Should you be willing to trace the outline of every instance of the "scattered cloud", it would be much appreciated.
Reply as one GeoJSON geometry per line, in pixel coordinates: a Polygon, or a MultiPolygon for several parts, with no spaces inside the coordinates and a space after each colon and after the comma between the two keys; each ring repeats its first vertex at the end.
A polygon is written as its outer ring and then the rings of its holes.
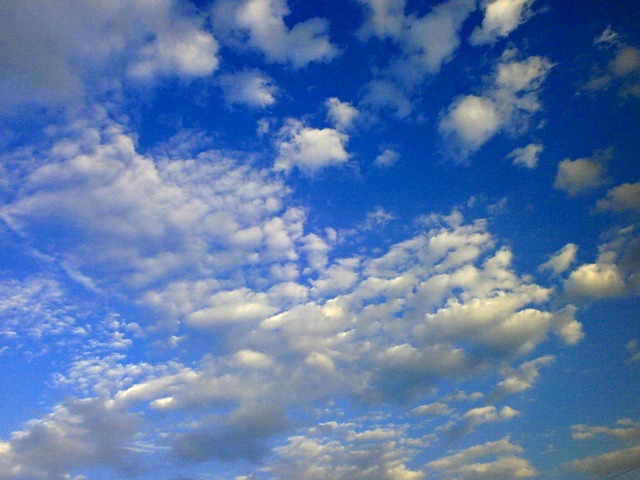
{"type": "Polygon", "coordinates": [[[351,155],[345,150],[349,137],[345,134],[333,128],[319,129],[305,126],[303,122],[290,118],[285,125],[279,130],[276,146],[278,153],[274,166],[274,170],[289,173],[294,167],[309,175],[327,167],[344,165],[349,159],[351,155]]]}
{"type": "Polygon", "coordinates": [[[575,460],[568,465],[575,470],[591,474],[602,476],[618,475],[631,470],[637,469],[640,465],[640,445],[624,449],[591,457],[575,460]]]}
{"type": "Polygon", "coordinates": [[[14,432],[8,442],[0,443],[0,472],[4,478],[31,478],[40,479],[63,478],[68,469],[84,466],[106,465],[127,476],[135,472],[137,468],[130,455],[129,448],[138,433],[141,421],[133,414],[127,413],[100,399],[70,399],[54,408],[52,412],[42,419],[29,421],[25,430],[14,432]]]}
{"type": "Polygon", "coordinates": [[[512,59],[515,52],[506,52],[497,66],[492,77],[492,83],[486,87],[483,95],[466,95],[456,98],[441,115],[438,128],[446,143],[446,149],[456,158],[465,159],[501,131],[520,130],[531,115],[539,111],[541,107],[538,97],[538,91],[551,68],[552,64],[544,57],[534,56],[522,61],[512,59]]]}
{"type": "Polygon", "coordinates": [[[539,266],[538,271],[545,271],[550,270],[552,276],[557,276],[569,269],[569,267],[575,262],[578,249],[578,245],[571,243],[569,243],[549,257],[547,261],[539,266]]]}
{"type": "Polygon", "coordinates": [[[348,102],[341,102],[337,97],[333,97],[326,100],[325,105],[327,109],[327,120],[331,122],[336,130],[341,131],[345,131],[351,129],[358,118],[360,114],[360,112],[348,102]]]}
{"type": "Polygon", "coordinates": [[[614,428],[601,426],[590,426],[581,424],[573,425],[571,426],[572,434],[572,438],[580,440],[592,439],[600,435],[613,437],[625,440],[635,440],[640,441],[640,422],[635,422],[629,418],[619,419],[616,423],[618,425],[614,428]]]}
{"type": "Polygon", "coordinates": [[[387,168],[391,167],[396,164],[396,163],[400,158],[400,154],[392,149],[386,149],[378,155],[374,161],[374,165],[380,168],[387,168]]]}
{"type": "Polygon", "coordinates": [[[513,165],[524,167],[530,169],[535,169],[538,165],[540,155],[544,149],[543,145],[539,144],[528,144],[527,146],[515,149],[507,155],[507,158],[513,159],[513,165]]]}
{"type": "Polygon", "coordinates": [[[470,43],[474,45],[493,44],[498,40],[507,36],[533,15],[531,7],[535,0],[484,0],[483,5],[484,14],[482,25],[474,29],[469,39],[470,43]]]}
{"type": "Polygon", "coordinates": [[[573,297],[585,297],[598,299],[621,296],[625,290],[625,283],[621,272],[615,264],[599,263],[583,264],[572,272],[564,284],[565,289],[568,294],[573,297]]]}
{"type": "Polygon", "coordinates": [[[63,0],[54,4],[44,3],[6,4],[0,21],[1,43],[0,59],[4,67],[0,76],[1,110],[7,110],[22,102],[38,101],[50,105],[82,104],[84,94],[94,94],[96,88],[106,88],[111,82],[94,82],[88,87],[87,79],[104,76],[104,81],[122,74],[147,82],[163,76],[175,76],[185,79],[210,75],[219,67],[218,43],[204,27],[204,18],[186,11],[178,1],[170,0],[150,4],[142,0],[128,0],[107,5],[101,2],[79,4],[70,0],[63,0]]]}
{"type": "Polygon", "coordinates": [[[625,211],[640,211],[640,182],[635,183],[628,183],[622,184],[611,189],[607,192],[606,197],[597,201],[597,208],[602,211],[624,212],[625,211]]]}
{"type": "Polygon", "coordinates": [[[291,14],[287,0],[243,0],[239,2],[232,0],[222,0],[212,5],[213,21],[217,31],[223,33],[221,39],[232,44],[246,44],[251,48],[261,52],[269,62],[288,64],[295,68],[302,68],[313,62],[326,62],[332,60],[339,52],[336,46],[330,42],[328,33],[329,25],[328,20],[315,17],[296,24],[290,29],[286,24],[284,18],[291,14]]]}
{"type": "Polygon", "coordinates": [[[446,457],[427,463],[427,468],[444,473],[449,476],[466,480],[495,479],[505,480],[515,478],[527,478],[537,475],[536,471],[527,460],[518,456],[524,452],[523,448],[510,442],[510,438],[506,437],[500,440],[473,446],[446,457]],[[477,459],[485,459],[484,463],[479,463],[477,459]]]}
{"type": "Polygon", "coordinates": [[[533,360],[525,362],[515,369],[508,367],[501,372],[505,379],[497,384],[496,393],[499,396],[507,394],[513,394],[522,392],[532,388],[539,377],[540,373],[540,367],[549,365],[555,361],[554,355],[546,355],[533,360]]]}
{"type": "Polygon", "coordinates": [[[626,350],[629,356],[628,361],[631,362],[640,362],[640,343],[638,339],[633,339],[628,342],[626,346],[626,350]]]}
{"type": "Polygon", "coordinates": [[[612,150],[596,151],[592,157],[582,158],[576,160],[566,159],[562,160],[558,165],[557,174],[554,183],[554,187],[559,190],[565,191],[568,195],[573,196],[594,190],[606,184],[608,180],[606,177],[607,164],[612,157],[612,150]]]}
{"type": "Polygon", "coordinates": [[[588,91],[598,91],[614,87],[622,97],[640,97],[640,49],[624,42],[618,33],[609,26],[594,40],[594,45],[606,50],[606,54],[610,52],[606,66],[600,65],[596,67],[596,71],[584,87],[588,91]]]}
{"type": "Polygon", "coordinates": [[[272,79],[262,72],[258,70],[244,70],[233,74],[226,74],[219,77],[218,81],[223,90],[224,96],[227,103],[231,105],[236,104],[245,105],[254,108],[265,108],[274,105],[276,101],[277,88],[273,83],[272,79]]]}

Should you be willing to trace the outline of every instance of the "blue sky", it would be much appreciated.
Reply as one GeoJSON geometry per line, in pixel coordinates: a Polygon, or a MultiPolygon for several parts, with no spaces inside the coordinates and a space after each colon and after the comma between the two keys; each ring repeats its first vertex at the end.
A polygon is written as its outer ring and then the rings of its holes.
{"type": "Polygon", "coordinates": [[[553,0],[196,0],[0,1],[0,477],[9,479],[336,480],[433,480],[634,478],[640,465],[640,234],[640,29],[640,9],[631,1],[562,2],[553,0]]]}

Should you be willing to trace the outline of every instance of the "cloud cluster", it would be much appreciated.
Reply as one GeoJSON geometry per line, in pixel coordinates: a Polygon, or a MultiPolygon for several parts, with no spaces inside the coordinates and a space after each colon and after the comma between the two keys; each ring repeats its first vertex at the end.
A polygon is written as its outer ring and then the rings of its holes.
{"type": "Polygon", "coordinates": [[[595,151],[592,157],[576,159],[577,160],[565,159],[558,164],[557,174],[553,185],[557,189],[565,191],[568,195],[573,196],[593,190],[606,184],[608,181],[606,177],[607,163],[612,159],[612,150],[595,151]]]}
{"type": "MultiPolygon", "coordinates": [[[[465,159],[501,131],[515,131],[523,127],[530,116],[539,111],[541,107],[538,97],[538,91],[553,65],[545,57],[533,56],[521,61],[512,58],[513,52],[507,51],[494,71],[491,84],[486,87],[484,93],[480,95],[471,94],[457,97],[441,115],[438,128],[446,143],[446,147],[450,154],[458,158],[465,159]]],[[[528,166],[535,166],[538,148],[528,147],[530,151],[519,151],[513,153],[515,159],[528,166]]]]}
{"type": "Polygon", "coordinates": [[[518,456],[524,452],[523,448],[510,442],[509,437],[496,441],[473,446],[446,457],[428,463],[427,468],[441,472],[451,477],[466,480],[496,479],[505,480],[516,478],[526,478],[536,476],[537,472],[526,459],[518,456]]]}
{"type": "MultiPolygon", "coordinates": [[[[172,0],[165,0],[151,4],[141,0],[125,0],[117,2],[100,1],[88,3],[71,0],[62,0],[54,5],[47,2],[27,2],[5,5],[0,23],[0,57],[3,67],[0,77],[1,111],[9,111],[19,103],[37,101],[55,105],[78,104],[87,90],[87,78],[99,79],[101,75],[111,78],[117,74],[146,82],[162,76],[177,76],[186,79],[209,75],[219,67],[218,43],[204,27],[204,18],[182,7],[182,3],[172,0]]],[[[93,81],[92,88],[106,88],[110,86],[93,81]]]]}
{"type": "MultiPolygon", "coordinates": [[[[568,465],[573,469],[595,475],[606,476],[616,476],[637,469],[640,465],[640,444],[591,457],[575,460],[568,465]]],[[[604,426],[572,425],[572,438],[579,440],[588,440],[603,436],[625,441],[633,444],[640,441],[640,423],[628,418],[624,418],[617,421],[614,428],[604,426]]]]}
{"type": "Polygon", "coordinates": [[[640,49],[622,41],[621,36],[609,27],[595,39],[594,44],[607,52],[608,64],[597,66],[596,71],[584,87],[588,91],[598,91],[614,87],[622,97],[640,97],[640,49]]]}
{"type": "Polygon", "coordinates": [[[290,12],[286,0],[245,0],[238,2],[231,0],[221,0],[212,5],[212,16],[215,30],[222,35],[221,39],[232,44],[247,46],[262,53],[268,62],[288,64],[295,68],[302,68],[312,62],[324,62],[333,59],[339,52],[336,46],[331,43],[328,33],[328,21],[320,18],[312,18],[296,24],[290,29],[283,20],[290,12]]]}
{"type": "Polygon", "coordinates": [[[507,36],[530,18],[532,14],[531,7],[535,0],[485,0],[483,5],[484,13],[484,17],[481,26],[475,28],[471,35],[469,40],[471,44],[475,45],[490,44],[494,43],[499,39],[507,36]]]}

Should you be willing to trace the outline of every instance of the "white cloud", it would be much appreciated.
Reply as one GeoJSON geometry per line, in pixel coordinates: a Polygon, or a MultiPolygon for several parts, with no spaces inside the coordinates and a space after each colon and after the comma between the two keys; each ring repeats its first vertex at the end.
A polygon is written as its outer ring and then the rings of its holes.
{"type": "Polygon", "coordinates": [[[397,118],[405,118],[411,114],[412,108],[411,102],[406,92],[404,91],[392,81],[387,79],[376,79],[368,83],[365,88],[365,94],[361,105],[378,110],[391,110],[397,118]]]}
{"type": "Polygon", "coordinates": [[[499,395],[520,393],[533,387],[540,374],[539,371],[540,367],[550,365],[556,358],[550,354],[530,361],[525,362],[515,369],[511,368],[506,368],[501,372],[505,379],[498,383],[496,393],[499,395]]]}
{"type": "Polygon", "coordinates": [[[496,68],[492,77],[492,84],[488,85],[482,95],[463,95],[455,99],[441,115],[438,128],[446,143],[446,148],[453,157],[464,159],[501,131],[517,131],[523,129],[526,125],[528,118],[540,109],[538,91],[553,65],[545,57],[533,56],[521,61],[513,59],[514,51],[506,51],[496,68]]]}
{"type": "Polygon", "coordinates": [[[277,143],[278,156],[274,165],[274,170],[289,173],[293,168],[297,168],[306,173],[313,173],[326,167],[344,165],[350,157],[349,153],[345,150],[349,137],[345,134],[335,129],[330,128],[318,129],[305,126],[301,121],[290,119],[279,131],[277,143]]]}
{"type": "Polygon", "coordinates": [[[361,27],[358,33],[361,39],[365,40],[371,37],[386,38],[395,38],[399,36],[402,31],[405,18],[405,14],[406,0],[359,0],[360,3],[367,8],[368,14],[365,22],[361,27]]]}
{"type": "Polygon", "coordinates": [[[498,107],[492,99],[473,95],[469,95],[459,98],[450,106],[439,124],[439,131],[445,135],[455,135],[456,139],[462,143],[468,151],[476,150],[497,132],[501,126],[502,120],[498,107]]]}
{"type": "Polygon", "coordinates": [[[607,476],[616,475],[637,468],[640,463],[640,446],[633,447],[591,457],[575,460],[569,464],[575,470],[601,476],[607,476]]]}
{"type": "Polygon", "coordinates": [[[427,467],[432,470],[436,470],[457,478],[466,480],[495,479],[502,479],[525,478],[535,476],[537,473],[527,460],[517,456],[525,451],[521,447],[510,442],[508,437],[500,440],[470,447],[457,453],[428,463],[427,467]],[[480,464],[476,459],[489,457],[491,460],[480,464]]]}
{"type": "Polygon", "coordinates": [[[433,7],[432,11],[423,17],[407,16],[405,20],[405,31],[403,32],[404,48],[413,61],[417,61],[423,64],[427,72],[433,74],[438,72],[442,64],[450,60],[460,44],[460,30],[463,23],[471,12],[476,8],[475,2],[471,0],[449,0],[433,7]]]}
{"type": "Polygon", "coordinates": [[[0,23],[0,34],[5,40],[1,41],[0,58],[3,68],[0,75],[1,109],[11,109],[21,102],[44,102],[48,104],[83,104],[85,92],[91,94],[117,75],[127,71],[136,78],[147,80],[166,75],[187,78],[209,75],[218,68],[218,43],[205,28],[201,17],[186,12],[176,0],[164,0],[150,4],[142,0],[124,0],[120,2],[76,2],[72,0],[62,0],[54,4],[47,2],[20,2],[6,5],[0,23]],[[85,83],[86,78],[98,79],[102,76],[102,82],[85,83]]]}
{"type": "Polygon", "coordinates": [[[592,439],[600,435],[613,437],[625,440],[640,441],[640,422],[635,422],[627,417],[616,421],[617,426],[612,428],[603,426],[592,426],[580,424],[574,425],[571,426],[572,434],[573,439],[581,440],[592,439]]]}
{"type": "Polygon", "coordinates": [[[472,45],[476,45],[491,44],[502,38],[507,36],[530,18],[532,14],[531,7],[535,0],[485,0],[483,5],[484,11],[484,16],[481,27],[476,27],[470,36],[469,40],[472,45]]]}
{"type": "Polygon", "coordinates": [[[625,291],[625,282],[621,271],[615,264],[599,263],[583,264],[572,272],[564,284],[565,289],[568,294],[573,297],[584,297],[598,299],[622,296],[625,291]]]}
{"type": "Polygon", "coordinates": [[[399,45],[401,52],[391,60],[389,65],[381,70],[380,74],[366,86],[366,93],[362,104],[375,110],[390,109],[399,118],[407,117],[412,112],[411,97],[427,76],[437,74],[443,65],[451,60],[460,44],[460,31],[464,22],[476,7],[475,0],[449,0],[436,5],[424,15],[405,14],[406,1],[402,0],[359,0],[365,10],[365,20],[358,33],[361,40],[367,40],[373,37],[392,40],[399,45]]]}
{"type": "Polygon", "coordinates": [[[539,144],[528,144],[527,146],[515,149],[507,155],[507,158],[513,159],[513,165],[525,167],[529,169],[535,169],[538,165],[540,155],[544,149],[543,145],[539,144]]]}
{"type": "Polygon", "coordinates": [[[640,48],[624,43],[618,33],[613,31],[609,25],[603,33],[595,39],[594,45],[613,52],[613,57],[608,55],[609,60],[606,66],[600,65],[595,68],[596,72],[590,79],[584,87],[586,90],[593,91],[601,90],[613,87],[623,96],[640,97],[640,48]]]}
{"type": "Polygon", "coordinates": [[[430,404],[421,405],[417,407],[412,412],[417,415],[446,415],[452,412],[452,411],[446,403],[439,402],[435,402],[430,404]]]}
{"type": "Polygon", "coordinates": [[[640,362],[640,341],[636,338],[629,341],[626,346],[626,350],[629,356],[628,362],[640,362]]]}
{"type": "Polygon", "coordinates": [[[221,87],[222,87],[225,99],[228,104],[236,104],[245,105],[255,108],[265,108],[274,105],[276,101],[277,88],[266,74],[258,70],[244,70],[236,73],[221,75],[218,80],[221,87]]]}
{"type": "Polygon", "coordinates": [[[612,154],[608,151],[596,152],[592,157],[586,158],[581,158],[576,160],[564,159],[559,163],[556,177],[554,183],[555,188],[564,191],[571,196],[574,196],[600,187],[606,183],[606,165],[612,154]]]}
{"type": "Polygon", "coordinates": [[[633,211],[640,211],[640,182],[635,183],[625,183],[611,189],[607,192],[606,197],[597,201],[597,208],[602,211],[612,211],[616,212],[633,211]]]}
{"type": "Polygon", "coordinates": [[[304,431],[302,435],[289,437],[286,444],[276,449],[279,457],[275,464],[266,468],[267,472],[279,478],[303,478],[311,480],[333,479],[340,480],[420,480],[426,478],[422,471],[410,469],[407,465],[414,453],[409,442],[403,441],[403,432],[398,428],[357,430],[358,425],[330,422],[304,431]]]}
{"type": "Polygon", "coordinates": [[[538,270],[541,271],[550,270],[552,276],[557,276],[566,271],[575,261],[578,248],[577,244],[569,243],[550,256],[548,260],[539,266],[538,270]]]}
{"type": "Polygon", "coordinates": [[[488,405],[488,406],[473,408],[464,413],[459,423],[453,423],[444,430],[450,434],[456,436],[465,435],[473,432],[476,427],[485,423],[490,423],[503,421],[507,421],[515,417],[520,415],[520,412],[508,406],[505,406],[498,410],[494,405],[488,405]]]}
{"type": "Polygon", "coordinates": [[[353,125],[359,116],[359,111],[349,103],[340,101],[337,97],[333,97],[326,100],[325,105],[327,109],[327,119],[333,124],[335,129],[341,131],[349,130],[353,125]]]}
{"type": "Polygon", "coordinates": [[[101,399],[70,399],[54,408],[52,412],[40,420],[33,420],[27,423],[24,430],[13,432],[11,439],[5,443],[0,443],[0,475],[4,478],[30,478],[39,479],[62,478],[67,471],[82,466],[106,465],[125,475],[133,474],[136,467],[127,448],[133,441],[138,431],[139,419],[134,415],[112,407],[101,399]]]}
{"type": "Polygon", "coordinates": [[[380,168],[386,168],[391,167],[396,164],[400,157],[399,153],[391,149],[386,149],[378,155],[374,161],[374,165],[380,168]]]}
{"type": "Polygon", "coordinates": [[[216,31],[226,32],[228,41],[246,42],[250,47],[263,53],[268,61],[272,62],[289,64],[296,68],[301,68],[312,62],[325,62],[334,58],[338,53],[338,49],[330,42],[328,34],[328,23],[325,19],[314,18],[295,24],[290,30],[283,19],[291,13],[286,0],[245,0],[238,2],[231,0],[223,0],[213,5],[213,17],[216,31]]]}

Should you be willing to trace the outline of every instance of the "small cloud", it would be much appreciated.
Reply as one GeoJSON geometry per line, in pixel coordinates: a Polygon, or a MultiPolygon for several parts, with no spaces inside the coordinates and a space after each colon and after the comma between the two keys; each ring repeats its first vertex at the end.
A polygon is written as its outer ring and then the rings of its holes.
{"type": "Polygon", "coordinates": [[[544,149],[543,145],[539,144],[530,144],[521,148],[517,148],[507,155],[507,158],[513,159],[513,165],[524,167],[532,170],[538,166],[539,156],[544,149]]]}
{"type": "Polygon", "coordinates": [[[272,82],[271,78],[259,70],[244,70],[240,72],[232,74],[221,75],[218,81],[223,91],[226,102],[231,105],[236,104],[245,105],[254,108],[265,108],[275,104],[276,100],[275,96],[278,90],[272,82]]]}
{"type": "Polygon", "coordinates": [[[640,446],[636,446],[630,448],[619,450],[596,456],[575,460],[568,465],[575,470],[603,477],[614,478],[610,476],[617,476],[628,471],[637,469],[640,464],[640,446]]]}
{"type": "Polygon", "coordinates": [[[288,64],[296,68],[302,68],[313,62],[327,62],[339,54],[338,49],[331,42],[328,35],[329,25],[328,20],[316,17],[294,24],[290,29],[283,19],[291,13],[286,0],[222,0],[214,4],[212,12],[215,30],[231,43],[236,42],[245,43],[250,47],[261,52],[269,62],[288,64]]]}
{"type": "Polygon", "coordinates": [[[476,27],[469,38],[469,42],[473,45],[493,44],[498,40],[507,36],[530,18],[533,14],[531,10],[531,6],[535,0],[490,0],[484,2],[484,18],[480,27],[476,27]]]}
{"type": "Polygon", "coordinates": [[[561,249],[553,254],[547,261],[539,266],[538,270],[541,271],[550,270],[553,277],[556,276],[566,271],[574,261],[578,250],[578,246],[570,242],[561,249]]]}
{"type": "Polygon", "coordinates": [[[379,168],[388,168],[393,166],[400,158],[400,154],[393,150],[389,149],[385,149],[383,152],[378,155],[374,161],[374,165],[379,168]]]}
{"type": "Polygon", "coordinates": [[[592,157],[586,158],[581,158],[576,160],[566,159],[562,160],[558,165],[557,174],[554,183],[554,187],[559,190],[565,191],[568,195],[573,196],[593,190],[606,184],[607,180],[605,176],[607,168],[607,163],[612,157],[612,153],[611,149],[601,151],[597,151],[592,157]]]}
{"type": "Polygon", "coordinates": [[[635,183],[626,183],[613,188],[608,191],[605,198],[597,201],[597,208],[601,211],[611,211],[615,212],[632,211],[640,211],[640,182],[635,183]]]}
{"type": "Polygon", "coordinates": [[[360,114],[358,110],[349,103],[340,101],[337,97],[333,97],[326,100],[325,105],[327,109],[327,118],[334,126],[334,128],[340,131],[344,131],[350,129],[360,114]]]}
{"type": "Polygon", "coordinates": [[[427,404],[416,407],[413,411],[414,414],[419,415],[436,415],[434,416],[442,415],[446,415],[452,412],[452,411],[447,404],[439,402],[434,402],[436,403],[427,404]]]}
{"type": "Polygon", "coordinates": [[[283,171],[288,174],[293,168],[297,168],[306,173],[313,173],[326,167],[343,165],[351,157],[345,149],[349,136],[335,129],[329,128],[319,129],[308,127],[298,120],[291,119],[280,129],[277,143],[278,155],[274,167],[275,171],[283,171]]]}
{"type": "Polygon", "coordinates": [[[572,272],[564,284],[565,290],[571,297],[585,297],[597,299],[616,297],[623,295],[625,290],[625,283],[622,273],[616,265],[604,263],[593,263],[583,265],[572,272]]]}
{"type": "Polygon", "coordinates": [[[640,362],[640,342],[636,337],[628,342],[626,346],[626,350],[629,355],[628,362],[631,363],[640,362]]]}

